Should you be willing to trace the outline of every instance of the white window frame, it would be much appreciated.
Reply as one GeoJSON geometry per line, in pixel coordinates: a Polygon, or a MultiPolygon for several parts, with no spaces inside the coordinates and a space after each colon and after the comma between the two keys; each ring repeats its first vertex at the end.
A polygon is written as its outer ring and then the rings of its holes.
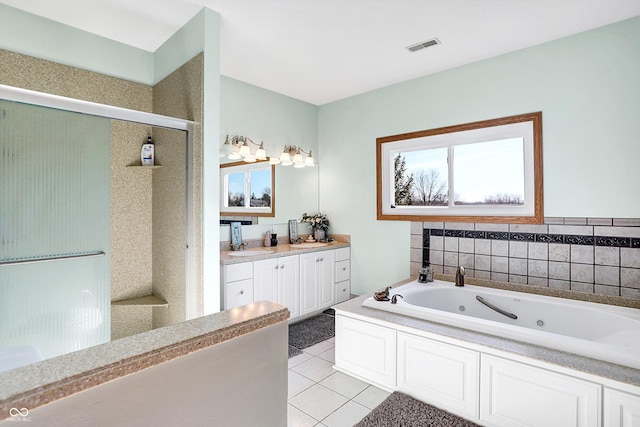
{"type": "Polygon", "coordinates": [[[230,216],[258,216],[271,217],[275,216],[275,168],[266,161],[253,163],[239,162],[220,165],[220,211],[221,215],[230,216]],[[249,207],[251,191],[250,172],[261,169],[271,169],[271,206],[267,207],[249,207]],[[233,206],[228,206],[228,176],[237,173],[244,173],[244,183],[245,207],[233,206]]]}
{"type": "Polygon", "coordinates": [[[377,138],[378,196],[378,219],[387,220],[457,221],[535,223],[543,223],[542,191],[541,112],[484,121],[381,138],[377,138]],[[522,138],[524,151],[524,205],[455,205],[453,194],[455,190],[453,167],[453,147],[462,145],[502,140],[512,138],[522,138]],[[404,152],[440,148],[448,149],[448,181],[449,189],[448,206],[395,206],[395,180],[394,159],[398,153],[404,152]]]}

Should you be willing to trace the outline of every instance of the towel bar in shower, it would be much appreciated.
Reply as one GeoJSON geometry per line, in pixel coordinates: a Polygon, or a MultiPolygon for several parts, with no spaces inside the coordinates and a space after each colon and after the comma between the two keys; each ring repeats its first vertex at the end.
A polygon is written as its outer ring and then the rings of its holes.
{"type": "Polygon", "coordinates": [[[81,258],[103,256],[107,254],[103,251],[95,251],[81,254],[58,256],[48,257],[44,258],[40,258],[22,259],[12,260],[0,261],[0,266],[11,265],[15,265],[35,263],[43,262],[56,261],[70,259],[76,259],[81,258]]]}

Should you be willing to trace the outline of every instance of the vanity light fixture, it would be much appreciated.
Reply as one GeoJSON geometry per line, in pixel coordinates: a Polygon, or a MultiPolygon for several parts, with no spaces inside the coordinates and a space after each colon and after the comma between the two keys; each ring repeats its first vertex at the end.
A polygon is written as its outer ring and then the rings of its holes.
{"type": "MultiPolygon", "coordinates": [[[[220,152],[221,157],[226,157],[231,160],[238,160],[242,159],[246,162],[255,162],[258,160],[267,160],[267,156],[263,142],[257,144],[249,138],[244,136],[236,136],[230,137],[227,135],[220,152]],[[251,152],[251,148],[250,144],[258,147],[254,155],[251,152]]],[[[315,165],[311,150],[308,152],[298,146],[292,145],[285,145],[283,150],[279,157],[269,156],[269,163],[273,165],[280,164],[283,166],[288,166],[292,165],[296,168],[302,168],[315,165]],[[302,158],[305,153],[306,157],[302,158]]]]}
{"type": "Polygon", "coordinates": [[[273,165],[280,164],[283,166],[288,166],[292,165],[296,168],[303,168],[306,166],[313,166],[315,165],[311,149],[308,153],[299,146],[291,145],[285,145],[280,157],[269,157],[269,163],[273,165]],[[303,159],[302,154],[307,154],[306,158],[303,159]]]}

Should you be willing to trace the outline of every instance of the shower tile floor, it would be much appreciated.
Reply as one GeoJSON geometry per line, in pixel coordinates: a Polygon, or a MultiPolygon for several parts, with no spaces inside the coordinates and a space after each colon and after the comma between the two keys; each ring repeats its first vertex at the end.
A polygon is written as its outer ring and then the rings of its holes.
{"type": "Polygon", "coordinates": [[[289,359],[288,380],[288,427],[351,427],[358,422],[387,397],[390,393],[364,382],[337,371],[332,368],[335,361],[335,338],[331,338],[303,350],[303,353],[289,359]]]}

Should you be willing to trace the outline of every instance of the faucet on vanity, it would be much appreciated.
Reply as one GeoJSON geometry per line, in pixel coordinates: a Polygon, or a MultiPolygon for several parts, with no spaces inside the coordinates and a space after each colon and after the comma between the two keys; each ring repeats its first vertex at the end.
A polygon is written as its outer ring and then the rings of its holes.
{"type": "Polygon", "coordinates": [[[465,270],[463,266],[459,266],[456,271],[455,282],[455,286],[458,287],[463,287],[464,285],[464,280],[465,270]]]}
{"type": "Polygon", "coordinates": [[[243,243],[237,244],[231,244],[231,247],[233,251],[238,251],[245,250],[248,244],[244,242],[243,243]]]}

